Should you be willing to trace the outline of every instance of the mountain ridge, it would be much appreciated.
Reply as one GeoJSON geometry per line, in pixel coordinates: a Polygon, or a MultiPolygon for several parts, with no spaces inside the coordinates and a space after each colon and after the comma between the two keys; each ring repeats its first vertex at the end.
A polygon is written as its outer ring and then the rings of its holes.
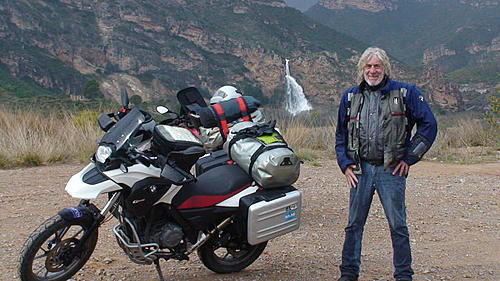
{"type": "MultiPolygon", "coordinates": [[[[183,0],[137,2],[130,0],[119,1],[73,0],[49,1],[8,0],[0,4],[0,39],[2,43],[0,61],[15,78],[22,79],[29,78],[43,87],[56,90],[67,95],[79,95],[87,80],[100,80],[101,90],[107,98],[117,99],[120,87],[124,86],[134,95],[139,95],[143,100],[172,99],[177,91],[186,86],[198,86],[205,95],[224,84],[234,84],[240,87],[245,94],[253,95],[267,102],[279,103],[283,96],[284,57],[291,59],[292,74],[296,77],[304,88],[308,99],[317,104],[337,104],[341,91],[353,84],[356,57],[367,45],[310,20],[297,10],[287,7],[284,1],[216,0],[193,1],[183,0]]],[[[396,63],[400,77],[414,77],[412,81],[419,83],[429,92],[430,100],[446,108],[460,109],[462,99],[451,85],[448,92],[444,93],[428,85],[447,84],[444,80],[436,82],[436,76],[416,75],[404,65],[396,63]],[[446,98],[446,103],[440,103],[443,94],[453,98],[446,98]]]]}

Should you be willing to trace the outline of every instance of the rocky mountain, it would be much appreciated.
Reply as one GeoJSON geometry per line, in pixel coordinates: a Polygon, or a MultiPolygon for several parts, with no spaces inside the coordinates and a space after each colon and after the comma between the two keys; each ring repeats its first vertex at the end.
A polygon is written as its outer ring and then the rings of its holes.
{"type": "Polygon", "coordinates": [[[446,1],[438,0],[320,0],[317,4],[307,11],[307,14],[318,21],[369,44],[383,47],[396,57],[409,64],[433,64],[443,71],[450,72],[480,65],[487,65],[493,62],[497,65],[500,60],[500,5],[498,0],[450,0],[446,1]]]}
{"type": "MultiPolygon", "coordinates": [[[[277,0],[158,0],[143,1],[123,0],[119,1],[103,0],[3,0],[0,4],[0,94],[18,95],[16,83],[30,83],[51,91],[78,97],[88,82],[97,80],[105,97],[117,99],[120,87],[126,87],[132,95],[139,95],[144,101],[157,100],[170,100],[179,89],[189,86],[197,86],[205,95],[224,84],[236,84],[247,94],[253,95],[269,103],[279,103],[283,98],[284,58],[290,58],[291,72],[303,86],[307,97],[314,104],[336,104],[341,91],[352,84],[356,58],[366,45],[358,41],[315,22],[294,9],[287,7],[285,2],[277,0]],[[14,80],[18,81],[7,85],[1,81],[14,80]]],[[[408,78],[422,86],[434,103],[450,109],[460,109],[461,98],[457,90],[440,75],[427,75],[428,70],[415,72],[404,65],[396,63],[398,76],[408,78]],[[444,91],[439,91],[444,85],[451,85],[444,91]]]]}

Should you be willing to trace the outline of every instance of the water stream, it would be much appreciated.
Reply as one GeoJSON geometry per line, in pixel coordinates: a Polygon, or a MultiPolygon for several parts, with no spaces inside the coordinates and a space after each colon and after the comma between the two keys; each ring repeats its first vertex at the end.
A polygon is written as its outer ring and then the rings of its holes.
{"type": "Polygon", "coordinates": [[[285,59],[286,63],[285,68],[286,75],[285,76],[286,102],[286,110],[293,115],[296,115],[301,112],[311,110],[312,108],[306,98],[304,94],[303,89],[297,82],[290,74],[289,65],[289,60],[285,59]]]}

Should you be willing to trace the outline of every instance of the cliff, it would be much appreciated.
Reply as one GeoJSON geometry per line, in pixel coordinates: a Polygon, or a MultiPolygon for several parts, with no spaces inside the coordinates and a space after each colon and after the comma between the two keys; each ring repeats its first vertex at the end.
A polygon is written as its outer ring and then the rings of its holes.
{"type": "MultiPolygon", "coordinates": [[[[303,86],[308,99],[317,104],[337,104],[341,91],[352,84],[356,58],[365,46],[358,41],[314,22],[296,10],[287,7],[283,1],[217,0],[192,1],[186,0],[161,1],[157,0],[140,2],[129,0],[118,1],[78,0],[45,1],[37,0],[8,0],[0,2],[0,62],[11,74],[19,79],[31,79],[41,86],[71,95],[81,95],[83,85],[90,79],[99,80],[104,97],[117,99],[119,88],[125,86],[132,95],[139,95],[144,100],[170,100],[177,91],[188,86],[196,86],[206,94],[225,84],[237,85],[247,94],[256,96],[266,102],[278,103],[283,100],[284,57],[290,59],[292,73],[303,86]]],[[[460,103],[458,96],[441,104],[448,108],[457,108],[460,103]]],[[[405,77],[419,77],[419,73],[414,74],[402,64],[400,73],[407,73],[405,77]]],[[[421,83],[430,96],[435,96],[431,83],[421,83]]],[[[432,98],[439,105],[444,99],[432,98]]],[[[419,78],[409,82],[420,83],[419,78]]],[[[453,91],[446,95],[456,95],[453,91]]]]}

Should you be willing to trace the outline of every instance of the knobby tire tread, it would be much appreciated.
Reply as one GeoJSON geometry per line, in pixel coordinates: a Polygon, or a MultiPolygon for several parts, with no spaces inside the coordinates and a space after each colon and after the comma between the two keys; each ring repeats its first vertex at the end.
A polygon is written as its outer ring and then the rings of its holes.
{"type": "MultiPolygon", "coordinates": [[[[37,245],[41,242],[43,242],[53,235],[53,228],[58,228],[60,224],[72,225],[63,220],[58,214],[57,214],[45,220],[35,231],[33,231],[23,245],[19,258],[18,274],[21,281],[38,281],[41,280],[32,275],[31,268],[33,260],[32,261],[31,255],[35,255],[39,248],[34,249],[32,245],[37,245]],[[43,234],[48,231],[52,234],[46,238],[43,234]],[[36,241],[42,238],[44,241],[36,241]]],[[[98,230],[96,229],[94,234],[87,240],[87,246],[90,240],[91,252],[79,262],[79,265],[74,268],[69,276],[63,275],[63,278],[57,280],[66,280],[72,276],[82,268],[90,257],[94,250],[97,243],[98,235],[98,230]]]]}
{"type": "Polygon", "coordinates": [[[250,246],[252,251],[251,255],[247,256],[237,264],[231,265],[223,264],[219,262],[217,257],[215,257],[213,248],[209,243],[204,244],[206,245],[201,246],[198,252],[198,255],[203,264],[209,269],[217,273],[223,274],[235,272],[239,272],[253,263],[262,253],[267,245],[267,241],[256,245],[250,246]]]}

